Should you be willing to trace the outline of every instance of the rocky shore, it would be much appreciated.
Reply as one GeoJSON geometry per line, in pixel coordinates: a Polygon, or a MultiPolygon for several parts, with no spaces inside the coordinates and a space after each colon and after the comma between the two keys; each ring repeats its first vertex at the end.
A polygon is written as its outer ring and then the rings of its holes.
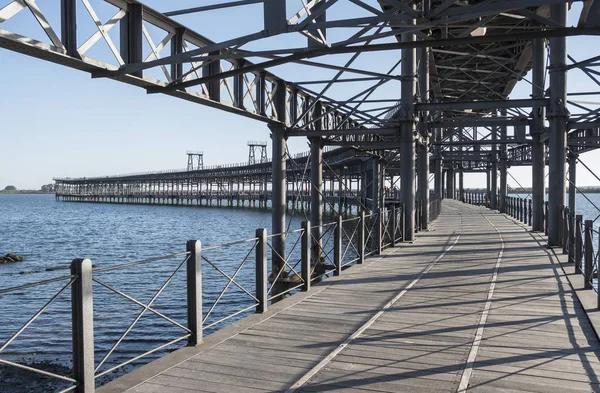
{"type": "Polygon", "coordinates": [[[4,256],[0,256],[0,264],[3,264],[17,262],[23,261],[25,258],[22,256],[17,255],[12,253],[9,253],[4,256]]]}

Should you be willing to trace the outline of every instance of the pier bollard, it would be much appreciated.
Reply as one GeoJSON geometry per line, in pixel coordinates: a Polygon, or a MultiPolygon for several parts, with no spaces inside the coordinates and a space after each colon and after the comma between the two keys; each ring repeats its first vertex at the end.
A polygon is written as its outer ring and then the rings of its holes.
{"type": "Polygon", "coordinates": [[[267,273],[268,269],[267,264],[267,230],[264,228],[260,228],[256,230],[257,243],[255,248],[256,254],[256,297],[258,300],[258,304],[256,308],[256,313],[264,313],[267,309],[267,273]]]}
{"type": "MultiPolygon", "coordinates": [[[[306,292],[310,290],[311,280],[311,253],[310,249],[311,245],[310,232],[310,221],[303,221],[301,224],[302,231],[301,246],[301,275],[303,282],[303,286],[301,290],[306,292]]],[[[265,265],[266,263],[266,253],[265,255],[265,265]]]]}
{"type": "Polygon", "coordinates": [[[336,225],[334,229],[334,258],[335,270],[334,275],[339,276],[342,270],[342,237],[343,233],[342,222],[342,215],[338,215],[336,218],[336,225]]]}
{"type": "Polygon", "coordinates": [[[365,239],[365,224],[366,226],[365,219],[365,213],[364,211],[360,211],[359,229],[358,238],[359,242],[358,247],[358,259],[357,263],[361,265],[364,261],[365,239]]]}
{"type": "Polygon", "coordinates": [[[583,217],[582,215],[576,215],[576,221],[574,231],[575,229],[575,274],[581,274],[582,254],[583,241],[581,229],[583,217]]]}
{"type": "Polygon", "coordinates": [[[584,289],[592,289],[593,263],[593,248],[592,244],[593,234],[593,220],[585,220],[585,230],[584,234],[585,238],[584,243],[584,289]]]}
{"type": "Polygon", "coordinates": [[[397,219],[396,214],[396,208],[395,206],[391,206],[391,216],[390,221],[391,231],[390,229],[391,237],[391,246],[395,248],[396,242],[396,223],[397,219]]]}
{"type": "Polygon", "coordinates": [[[187,262],[187,278],[186,282],[187,290],[187,311],[188,325],[191,335],[188,339],[188,345],[193,346],[199,345],[202,341],[203,334],[202,319],[202,285],[201,242],[198,240],[187,240],[186,249],[189,254],[187,262]]]}
{"type": "Polygon", "coordinates": [[[95,381],[93,314],[92,283],[92,262],[88,259],[74,259],[70,265],[71,274],[76,277],[71,287],[72,335],[73,364],[74,378],[78,383],[74,391],[77,393],[93,393],[95,389],[95,381]]]}

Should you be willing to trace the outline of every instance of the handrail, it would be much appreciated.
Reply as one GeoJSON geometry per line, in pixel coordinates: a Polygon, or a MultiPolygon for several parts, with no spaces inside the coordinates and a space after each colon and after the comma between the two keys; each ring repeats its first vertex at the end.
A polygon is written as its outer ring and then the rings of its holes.
{"type": "MultiPolygon", "coordinates": [[[[341,274],[343,269],[354,263],[361,264],[365,256],[375,253],[380,254],[384,248],[394,245],[402,236],[402,207],[377,210],[370,213],[360,212],[358,216],[344,219],[338,215],[333,222],[311,227],[309,222],[304,222],[301,228],[268,235],[264,229],[257,230],[256,236],[202,248],[199,241],[188,241],[186,251],[98,268],[93,268],[90,260],[74,260],[71,266],[73,274],[7,288],[0,289],[0,294],[58,282],[67,281],[65,285],[12,336],[0,349],[0,354],[8,346],[57,299],[72,287],[72,304],[78,304],[72,315],[74,325],[81,329],[92,328],[90,321],[94,319],[94,309],[91,296],[85,294],[85,288],[100,287],[139,308],[136,316],[106,351],[97,364],[79,364],[78,370],[91,369],[93,378],[97,379],[170,346],[185,340],[194,345],[200,342],[204,330],[210,329],[250,311],[265,312],[269,303],[300,290],[309,290],[311,283],[341,274]],[[151,314],[181,330],[183,334],[118,364],[108,364],[116,350],[129,339],[129,334],[145,314],[151,314]],[[149,301],[141,301],[126,290],[99,278],[99,274],[107,274],[171,259],[177,260],[163,282],[157,283],[157,287],[149,301]],[[186,270],[187,302],[187,324],[179,322],[174,318],[154,308],[156,301],[182,270],[186,270]],[[201,293],[203,273],[213,271],[226,279],[222,287],[207,304],[201,293]],[[248,303],[237,301],[238,309],[220,312],[215,321],[211,320],[229,289],[234,287],[240,290],[248,303]],[[232,247],[245,247],[243,257],[240,262],[232,266],[233,273],[228,273],[219,260],[224,256],[229,262],[232,252],[223,251],[232,247]],[[240,280],[242,270],[248,266],[254,255],[256,260],[256,288],[249,289],[246,281],[240,280]],[[311,252],[315,253],[326,265],[324,273],[315,271],[316,264],[311,266],[311,252]],[[268,253],[281,262],[280,269],[268,275],[268,253]],[[284,272],[294,275],[294,280],[286,281],[283,287],[275,287],[284,272]],[[273,241],[281,237],[288,239],[286,250],[282,253],[273,241]],[[320,233],[320,238],[315,237],[315,233],[320,233]],[[211,268],[202,270],[203,265],[211,268]],[[300,254],[300,260],[295,259],[300,254]]],[[[75,353],[94,350],[94,343],[88,339],[94,335],[76,334],[74,329],[73,347],[75,353]]],[[[40,370],[42,374],[76,384],[64,391],[77,390],[79,385],[93,383],[86,380],[88,373],[76,373],[75,378],[64,377],[40,370]]],[[[29,369],[31,367],[0,359],[1,364],[29,369]]]]}

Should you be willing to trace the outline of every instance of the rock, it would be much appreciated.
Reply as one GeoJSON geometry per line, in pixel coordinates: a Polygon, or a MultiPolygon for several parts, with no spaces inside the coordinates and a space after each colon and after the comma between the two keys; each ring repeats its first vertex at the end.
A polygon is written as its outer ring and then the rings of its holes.
{"type": "Polygon", "coordinates": [[[64,270],[69,268],[66,266],[56,266],[54,267],[50,267],[45,269],[45,271],[49,271],[64,270]]]}
{"type": "Polygon", "coordinates": [[[24,260],[25,259],[23,256],[19,256],[15,254],[11,253],[9,253],[4,256],[0,256],[0,264],[10,263],[15,262],[19,262],[24,260]]]}
{"type": "Polygon", "coordinates": [[[32,271],[22,271],[18,273],[22,275],[30,274],[34,274],[36,272],[32,271]]]}

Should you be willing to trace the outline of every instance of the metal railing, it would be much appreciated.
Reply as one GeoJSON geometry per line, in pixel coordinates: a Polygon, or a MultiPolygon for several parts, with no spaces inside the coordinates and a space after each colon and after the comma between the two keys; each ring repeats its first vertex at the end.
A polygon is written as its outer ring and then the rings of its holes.
{"type": "MultiPolygon", "coordinates": [[[[576,274],[582,274],[584,279],[584,289],[591,289],[596,291],[597,295],[597,306],[600,310],[600,290],[597,283],[596,288],[594,288],[594,279],[598,280],[600,252],[600,233],[593,228],[593,220],[587,220],[583,221],[583,215],[576,215],[574,223],[567,227],[570,229],[566,236],[568,242],[574,246],[568,252],[570,262],[574,263],[575,268],[574,270],[576,274]],[[594,235],[596,235],[598,242],[598,246],[594,249],[594,235]]],[[[572,215],[568,215],[568,221],[572,222],[572,215]]]]}
{"type": "MultiPolygon", "coordinates": [[[[13,287],[0,289],[0,295],[3,295],[19,291],[27,290],[56,283],[60,283],[62,285],[58,291],[49,296],[48,300],[0,346],[0,355],[1,357],[9,346],[30,327],[32,323],[48,310],[48,308],[59,300],[67,290],[71,289],[72,296],[76,295],[81,289],[81,285],[73,285],[80,282],[79,274],[73,274],[13,287]]],[[[76,390],[80,385],[77,376],[72,377],[59,374],[24,364],[0,358],[0,365],[17,368],[48,377],[61,383],[65,388],[59,391],[60,393],[72,391],[76,390]]],[[[74,326],[76,319],[74,315],[75,311],[75,304],[71,316],[74,326]]],[[[75,364],[75,357],[80,354],[73,353],[73,361],[75,364]]],[[[75,329],[72,335],[75,341],[75,329]]]]}
{"type": "MultiPolygon", "coordinates": [[[[255,237],[204,248],[199,240],[189,240],[183,252],[94,269],[90,259],[76,259],[71,262],[71,275],[0,290],[0,295],[52,283],[66,283],[43,306],[0,347],[0,354],[54,302],[67,291],[71,290],[72,322],[73,377],[64,376],[0,358],[0,364],[21,368],[69,383],[69,387],[61,391],[90,392],[98,379],[182,341],[187,341],[188,346],[201,344],[204,331],[215,328],[227,321],[251,312],[265,313],[270,303],[298,291],[308,291],[314,282],[342,274],[343,270],[353,264],[361,264],[368,255],[381,254],[383,249],[394,246],[403,240],[404,226],[404,210],[402,206],[392,206],[387,209],[368,214],[360,212],[358,216],[345,219],[340,215],[335,217],[334,221],[317,227],[311,227],[309,221],[303,221],[300,229],[269,235],[264,228],[256,229],[255,237]],[[133,340],[131,333],[145,315],[152,315],[178,330],[168,337],[163,330],[153,341],[161,341],[160,345],[124,360],[115,358],[118,350],[133,340]],[[93,291],[105,291],[136,309],[134,317],[106,348],[94,347],[94,317],[108,312],[115,321],[125,321],[125,310],[114,301],[93,303],[93,291]],[[146,266],[158,263],[165,274],[163,281],[154,280],[156,288],[144,287],[146,301],[140,300],[131,294],[130,277],[125,283],[112,273],[128,270],[127,274],[154,273],[146,266]],[[157,301],[168,287],[185,290],[185,316],[179,315],[180,320],[156,309],[157,301]],[[223,285],[214,284],[221,279],[223,285]]],[[[432,200],[429,205],[435,207],[434,218],[439,214],[440,201],[432,200]]]]}
{"type": "MultiPolygon", "coordinates": [[[[559,206],[560,215],[559,234],[560,244],[563,254],[568,254],[568,261],[575,264],[575,274],[582,274],[584,277],[585,289],[593,289],[598,293],[597,306],[600,310],[600,291],[594,287],[594,279],[598,280],[598,270],[600,254],[600,233],[594,229],[592,220],[583,220],[583,215],[576,215],[566,206],[559,206]],[[594,234],[596,234],[599,242],[598,247],[594,248],[594,234]]],[[[528,225],[532,225],[532,216],[533,204],[531,199],[527,199],[514,197],[507,197],[507,214],[514,218],[519,220],[528,225]]],[[[544,202],[543,209],[543,217],[545,232],[547,235],[548,225],[548,202],[544,202]]]]}

